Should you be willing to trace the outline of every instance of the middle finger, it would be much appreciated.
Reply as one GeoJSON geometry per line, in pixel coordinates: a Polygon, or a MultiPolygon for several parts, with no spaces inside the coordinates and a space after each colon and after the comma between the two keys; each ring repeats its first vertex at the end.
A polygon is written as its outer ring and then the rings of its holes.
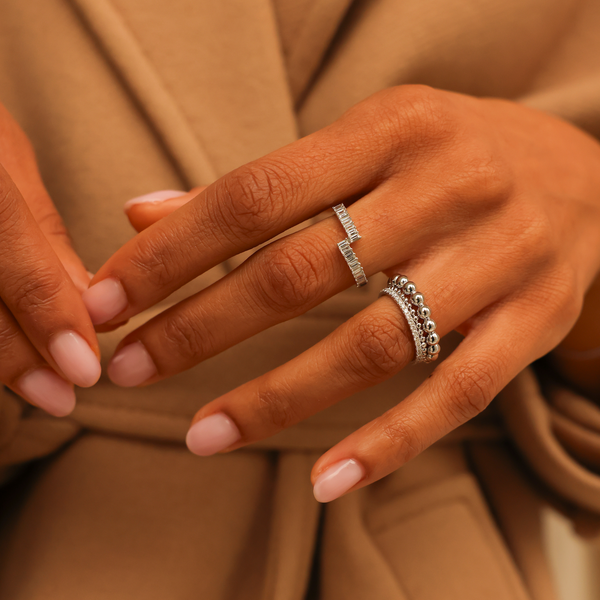
{"type": "MultiPolygon", "coordinates": [[[[108,369],[109,377],[118,385],[131,386],[154,382],[181,372],[267,328],[302,314],[352,284],[353,277],[336,244],[346,235],[336,216],[332,216],[312,226],[279,240],[260,250],[234,271],[213,285],[170,308],[131,333],[120,343],[108,369]]],[[[440,243],[439,233],[426,225],[427,217],[420,212],[413,213],[413,223],[408,215],[403,215],[403,233],[399,235],[397,221],[382,210],[390,190],[380,188],[351,206],[350,212],[363,238],[352,245],[367,274],[381,271],[410,258],[414,247],[429,247],[433,238],[440,243]]]]}
{"type": "Polygon", "coordinates": [[[221,262],[241,252],[255,247],[320,213],[326,208],[348,198],[363,195],[375,187],[390,169],[389,157],[394,149],[406,143],[407,134],[384,133],[390,139],[373,143],[373,131],[352,122],[358,118],[350,114],[334,124],[234,171],[220,179],[178,210],[140,233],[121,248],[96,274],[84,298],[94,324],[122,322],[160,301],[189,281],[221,262]]]}

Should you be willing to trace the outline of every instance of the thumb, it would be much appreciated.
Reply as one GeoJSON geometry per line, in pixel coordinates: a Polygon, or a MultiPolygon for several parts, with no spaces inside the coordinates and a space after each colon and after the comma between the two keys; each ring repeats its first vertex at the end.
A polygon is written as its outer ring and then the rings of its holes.
{"type": "Polygon", "coordinates": [[[207,185],[193,188],[188,192],[169,190],[158,191],[132,199],[125,203],[124,208],[126,214],[133,227],[139,232],[172,213],[179,208],[197,196],[206,189],[207,185]]]}

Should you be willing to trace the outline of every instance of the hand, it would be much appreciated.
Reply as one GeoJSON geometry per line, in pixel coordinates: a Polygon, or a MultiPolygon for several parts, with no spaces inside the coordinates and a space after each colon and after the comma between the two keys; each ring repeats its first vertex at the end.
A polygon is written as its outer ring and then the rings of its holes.
{"type": "Polygon", "coordinates": [[[90,276],[72,248],[63,223],[45,189],[38,172],[32,147],[25,135],[1,104],[0,106],[0,382],[33,404],[57,416],[63,416],[71,412],[75,404],[74,385],[92,386],[100,376],[99,351],[93,326],[80,294],[87,288],[90,276]]]}
{"type": "MultiPolygon", "coordinates": [[[[456,329],[466,337],[456,350],[439,363],[434,373],[410,396],[327,451],[314,465],[312,475],[316,498],[324,502],[381,478],[484,409],[495,395],[524,367],[556,346],[577,320],[584,293],[600,267],[600,145],[567,122],[508,101],[476,98],[419,86],[404,86],[383,91],[357,105],[332,125],[226,175],[185,204],[183,197],[172,202],[178,209],[147,228],[120,249],[97,273],[84,297],[92,315],[108,302],[116,311],[100,320],[117,322],[148,308],[209,268],[242,251],[255,247],[343,200],[363,238],[352,246],[367,273],[407,274],[425,296],[441,336],[456,329]]],[[[302,314],[355,282],[336,245],[345,235],[332,210],[331,217],[266,245],[220,281],[163,312],[128,335],[119,346],[108,368],[109,376],[119,385],[144,385],[172,376],[275,324],[302,314]]],[[[391,299],[383,296],[323,340],[293,360],[201,407],[188,434],[188,447],[200,455],[229,451],[273,434],[350,395],[396,374],[414,357],[414,345],[402,313],[391,299]]],[[[143,204],[129,209],[133,221],[143,224],[143,204]]]]}

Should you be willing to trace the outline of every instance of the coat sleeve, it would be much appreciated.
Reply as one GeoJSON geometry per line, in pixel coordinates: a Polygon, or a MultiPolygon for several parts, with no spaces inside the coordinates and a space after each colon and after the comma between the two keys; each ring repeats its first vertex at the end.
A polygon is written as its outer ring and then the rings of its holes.
{"type": "Polygon", "coordinates": [[[552,493],[565,512],[575,520],[579,517],[588,522],[591,515],[596,521],[600,516],[600,407],[590,399],[563,385],[543,368],[535,370],[531,366],[520,373],[499,395],[496,400],[503,416],[511,438],[525,461],[537,476],[552,493]]]}

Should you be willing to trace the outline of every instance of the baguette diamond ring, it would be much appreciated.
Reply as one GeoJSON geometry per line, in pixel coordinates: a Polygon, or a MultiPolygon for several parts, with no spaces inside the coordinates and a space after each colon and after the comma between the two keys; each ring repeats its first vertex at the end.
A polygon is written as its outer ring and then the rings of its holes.
{"type": "Polygon", "coordinates": [[[367,277],[350,244],[362,238],[361,237],[354,223],[348,213],[344,205],[341,203],[333,207],[334,211],[341,223],[348,237],[338,243],[338,247],[341,253],[349,267],[355,280],[357,287],[364,286],[368,281],[367,277]]]}

